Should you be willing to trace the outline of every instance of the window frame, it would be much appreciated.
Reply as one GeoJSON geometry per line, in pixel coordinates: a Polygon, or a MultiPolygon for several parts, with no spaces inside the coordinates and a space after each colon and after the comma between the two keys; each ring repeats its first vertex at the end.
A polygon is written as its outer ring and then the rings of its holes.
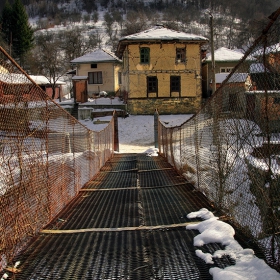
{"type": "Polygon", "coordinates": [[[186,47],[182,47],[180,48],[176,48],[176,63],[186,63],[186,47]]]}
{"type": "Polygon", "coordinates": [[[150,48],[148,47],[140,47],[140,64],[150,64],[150,48]]]}
{"type": "Polygon", "coordinates": [[[88,72],[88,84],[103,84],[103,76],[102,71],[96,71],[92,72],[88,72]],[[95,76],[96,74],[96,78],[95,76]]]}
{"type": "Polygon", "coordinates": [[[118,84],[121,85],[122,85],[122,72],[118,72],[118,84]]]}
{"type": "Polygon", "coordinates": [[[230,73],[232,71],[233,67],[220,67],[220,73],[230,73]],[[226,71],[221,71],[224,69],[226,71]]]}
{"type": "Polygon", "coordinates": [[[149,93],[156,93],[156,97],[158,94],[158,80],[157,76],[147,76],[147,95],[148,97],[149,93]]]}
{"type": "Polygon", "coordinates": [[[180,95],[181,91],[181,76],[176,75],[178,76],[173,75],[175,76],[170,76],[170,93],[174,92],[178,92],[180,95]]]}
{"type": "Polygon", "coordinates": [[[97,68],[97,64],[96,63],[92,63],[91,65],[91,69],[96,69],[97,68]]]}

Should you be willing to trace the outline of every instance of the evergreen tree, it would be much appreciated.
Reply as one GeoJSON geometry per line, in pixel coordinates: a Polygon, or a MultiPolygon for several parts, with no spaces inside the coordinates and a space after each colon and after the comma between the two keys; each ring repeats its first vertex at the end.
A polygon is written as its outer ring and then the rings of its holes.
{"type": "Polygon", "coordinates": [[[11,45],[12,33],[11,27],[12,23],[11,22],[12,12],[12,8],[9,2],[6,0],[4,7],[2,11],[1,20],[1,36],[3,40],[6,44],[10,46],[11,45]]]}
{"type": "Polygon", "coordinates": [[[34,37],[34,33],[28,21],[28,16],[25,9],[23,4],[22,4],[21,0],[15,0],[15,1],[12,7],[11,23],[12,39],[13,53],[16,58],[18,58],[21,64],[23,63],[24,56],[32,49],[33,45],[34,37]]]}
{"type": "Polygon", "coordinates": [[[33,46],[33,42],[34,38],[33,35],[33,31],[28,21],[28,17],[24,7],[21,0],[15,0],[14,4],[11,6],[8,0],[6,0],[2,13],[0,21],[1,25],[1,36],[6,46],[7,44],[10,50],[10,54],[14,56],[15,58],[19,59],[20,64],[23,64],[24,57],[33,46]]]}

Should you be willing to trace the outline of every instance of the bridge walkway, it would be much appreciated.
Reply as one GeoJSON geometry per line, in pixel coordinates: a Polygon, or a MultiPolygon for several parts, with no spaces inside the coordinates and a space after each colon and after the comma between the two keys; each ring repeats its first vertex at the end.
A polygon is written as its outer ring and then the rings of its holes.
{"type": "MultiPolygon", "coordinates": [[[[185,225],[194,221],[187,218],[187,214],[205,207],[211,211],[211,207],[204,196],[198,192],[161,157],[149,157],[143,154],[116,154],[86,186],[81,190],[76,198],[32,241],[30,245],[15,261],[21,261],[20,270],[15,274],[13,279],[45,279],[131,279],[135,280],[160,279],[188,279],[205,280],[212,279],[209,270],[211,266],[196,256],[193,240],[198,233],[194,230],[186,230],[185,225]]],[[[221,268],[233,264],[233,260],[225,256],[220,259],[216,258],[214,266],[221,268]]],[[[199,248],[210,253],[223,248],[218,244],[209,244],[199,248]]]]}

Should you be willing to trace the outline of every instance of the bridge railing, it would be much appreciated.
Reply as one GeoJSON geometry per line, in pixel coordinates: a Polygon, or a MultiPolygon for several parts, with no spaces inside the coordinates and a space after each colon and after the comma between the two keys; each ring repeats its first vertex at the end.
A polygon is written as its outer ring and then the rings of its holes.
{"type": "Polygon", "coordinates": [[[266,27],[245,54],[241,60],[199,112],[181,126],[169,128],[159,118],[158,127],[158,144],[160,153],[199,190],[204,193],[217,209],[222,210],[228,220],[235,224],[245,234],[257,243],[263,251],[267,262],[280,271],[280,127],[280,78],[279,9],[271,17],[266,27]]]}
{"type": "Polygon", "coordinates": [[[114,150],[114,117],[105,129],[99,132],[92,131],[88,129],[64,110],[56,103],[48,97],[46,93],[23,71],[11,57],[0,47],[0,272],[13,257],[35,235],[57,215],[61,209],[75,197],[82,186],[92,178],[112,155],[114,150]]]}

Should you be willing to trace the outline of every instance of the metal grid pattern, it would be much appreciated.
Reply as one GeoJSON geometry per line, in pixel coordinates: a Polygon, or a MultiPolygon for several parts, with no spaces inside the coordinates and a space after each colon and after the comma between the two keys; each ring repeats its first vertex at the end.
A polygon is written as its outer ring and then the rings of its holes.
{"type": "Polygon", "coordinates": [[[187,222],[191,221],[187,218],[187,214],[195,210],[193,209],[209,208],[211,207],[202,194],[194,191],[192,186],[185,184],[186,185],[172,186],[160,188],[142,189],[141,194],[143,198],[143,205],[146,225],[159,225],[178,224],[187,222]]]}
{"type": "Polygon", "coordinates": [[[135,227],[140,226],[138,210],[138,193],[136,189],[132,190],[120,190],[99,191],[91,192],[83,192],[75,199],[74,203],[72,203],[62,211],[57,219],[47,228],[62,229],[73,229],[96,228],[108,228],[131,227],[135,227]]]}
{"type": "MultiPolygon", "coordinates": [[[[137,187],[133,189],[126,188],[118,190],[119,180],[113,189],[96,189],[88,190],[84,188],[80,190],[80,194],[42,231],[40,235],[31,242],[27,249],[17,256],[14,261],[21,261],[20,271],[13,276],[16,280],[59,279],[122,279],[145,280],[149,279],[200,280],[211,280],[212,276],[208,273],[211,266],[196,256],[193,244],[193,238],[197,235],[197,231],[184,229],[183,222],[188,221],[186,214],[199,208],[204,207],[211,209],[204,196],[195,191],[193,187],[185,181],[185,185],[179,185],[184,178],[177,176],[178,183],[173,186],[156,186],[149,188],[141,186],[141,180],[138,180],[137,187]],[[148,225],[161,227],[147,229],[148,225]],[[178,225],[171,226],[174,222],[178,225]]],[[[154,158],[134,155],[132,160],[128,154],[130,165],[140,162],[144,170],[153,165],[160,166],[164,159],[160,157],[154,158]]],[[[221,267],[232,265],[233,261],[225,257],[216,261],[216,266],[221,267]]],[[[204,245],[203,251],[209,252],[222,247],[218,244],[204,245]]],[[[157,170],[163,181],[167,171],[174,176],[174,171],[169,164],[168,171],[157,170]]],[[[91,184],[95,181],[101,181],[99,177],[103,178],[104,172],[100,172],[88,183],[91,184]]],[[[124,156],[111,159],[116,163],[120,160],[121,165],[125,160],[124,156]]],[[[114,165],[111,172],[105,173],[115,179],[114,165]]],[[[124,171],[118,173],[134,175],[142,172],[132,173],[124,171]]],[[[148,180],[153,178],[154,174],[147,172],[148,180]]]]}
{"type": "Polygon", "coordinates": [[[90,181],[86,184],[85,188],[90,189],[104,189],[125,188],[133,188],[137,187],[137,171],[135,170],[131,172],[127,171],[121,172],[102,172],[97,176],[93,178],[95,179],[90,181]]]}
{"type": "MultiPolygon", "coordinates": [[[[40,236],[26,252],[23,258],[20,258],[26,265],[20,274],[17,274],[16,279],[72,279],[127,279],[140,280],[155,279],[178,280],[209,280],[211,277],[208,272],[211,266],[206,264],[195,255],[195,249],[192,245],[195,232],[182,229],[173,229],[166,231],[155,231],[151,232],[145,231],[130,231],[99,233],[65,234],[58,235],[40,236]]],[[[224,267],[234,263],[224,257],[222,261],[217,262],[217,266],[224,267]]]]}
{"type": "Polygon", "coordinates": [[[159,149],[161,154],[200,191],[204,193],[217,209],[222,210],[229,220],[247,236],[262,248],[268,264],[280,271],[280,241],[279,237],[280,227],[280,126],[280,49],[279,38],[280,8],[268,18],[265,28],[260,30],[260,34],[248,49],[241,60],[198,113],[185,123],[177,127],[168,128],[159,119],[158,128],[159,149]]]}
{"type": "Polygon", "coordinates": [[[113,154],[114,140],[114,118],[103,131],[99,132],[90,131],[53,101],[47,95],[20,67],[0,46],[0,271],[25,245],[31,237],[35,235],[59,213],[77,194],[80,188],[93,177],[113,154]]]}

